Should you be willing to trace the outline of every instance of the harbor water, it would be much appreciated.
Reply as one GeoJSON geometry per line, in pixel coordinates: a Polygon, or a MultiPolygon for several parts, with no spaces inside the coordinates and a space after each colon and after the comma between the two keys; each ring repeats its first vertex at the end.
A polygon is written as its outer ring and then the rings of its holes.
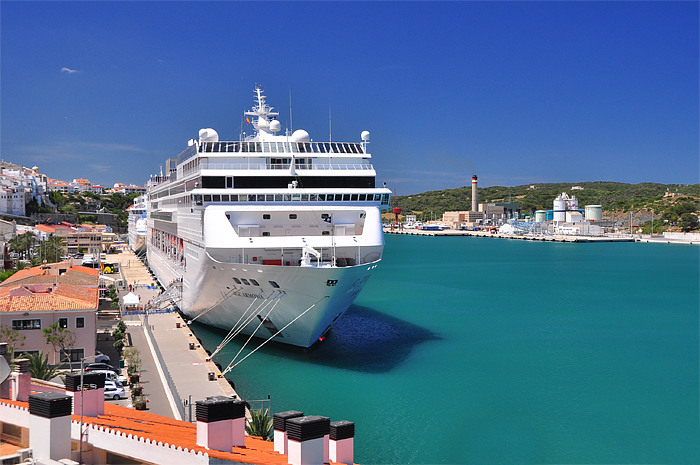
{"type": "MultiPolygon", "coordinates": [[[[699,320],[700,247],[668,244],[608,243],[593,244],[551,243],[463,237],[387,236],[384,258],[362,293],[325,341],[306,352],[268,343],[228,374],[242,398],[259,399],[271,395],[273,412],[292,410],[356,422],[355,462],[364,464],[503,463],[700,463],[699,320]]],[[[191,327],[207,349],[213,351],[227,333],[196,324],[191,327]]],[[[214,358],[225,368],[246,340],[236,339],[214,358]]]]}

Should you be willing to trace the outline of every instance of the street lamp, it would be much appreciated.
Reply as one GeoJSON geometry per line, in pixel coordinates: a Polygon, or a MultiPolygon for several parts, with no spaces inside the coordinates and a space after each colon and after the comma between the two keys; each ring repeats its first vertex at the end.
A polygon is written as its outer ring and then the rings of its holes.
{"type": "Polygon", "coordinates": [[[82,456],[82,448],[84,431],[83,430],[83,413],[84,391],[84,361],[90,359],[95,359],[97,355],[91,355],[81,359],[81,364],[80,387],[81,396],[80,411],[80,424],[79,457],[79,464],[83,465],[82,456]]]}

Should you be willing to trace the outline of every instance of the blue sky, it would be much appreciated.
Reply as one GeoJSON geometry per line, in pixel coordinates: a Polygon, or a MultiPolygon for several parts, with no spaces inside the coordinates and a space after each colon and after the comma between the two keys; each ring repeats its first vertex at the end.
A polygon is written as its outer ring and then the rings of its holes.
{"type": "Polygon", "coordinates": [[[263,85],[270,104],[278,109],[283,127],[289,127],[290,91],[293,110],[293,129],[306,129],[315,141],[328,141],[330,112],[333,141],[359,141],[362,130],[371,131],[370,147],[379,185],[385,181],[401,195],[469,185],[472,174],[479,175],[480,186],[592,181],[699,183],[699,2],[75,2],[0,2],[0,154],[4,160],[33,167],[56,179],[87,178],[106,187],[116,182],[142,184],[169,157],[177,156],[204,126],[216,129],[222,139],[237,140],[244,110],[251,108],[255,83],[263,85]]]}

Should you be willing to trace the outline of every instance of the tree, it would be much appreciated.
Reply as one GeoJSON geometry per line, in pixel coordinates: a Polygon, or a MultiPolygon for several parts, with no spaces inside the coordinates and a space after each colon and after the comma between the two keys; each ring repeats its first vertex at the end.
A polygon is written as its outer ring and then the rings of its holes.
{"type": "Polygon", "coordinates": [[[57,376],[64,365],[64,363],[52,366],[48,362],[48,354],[44,355],[43,351],[39,351],[39,353],[29,354],[26,356],[29,361],[29,370],[33,379],[34,378],[44,380],[50,380],[57,376]]]}
{"type": "Polygon", "coordinates": [[[251,436],[257,436],[262,438],[267,441],[271,440],[271,437],[273,425],[273,421],[270,417],[269,408],[264,410],[250,410],[251,416],[251,421],[246,423],[245,428],[246,433],[251,436]]]}
{"type": "MultiPolygon", "coordinates": [[[[60,327],[55,323],[44,329],[43,330],[43,334],[48,344],[52,345],[55,351],[61,351],[64,355],[66,359],[70,361],[70,353],[75,345],[76,343],[76,337],[75,333],[65,328],[60,327]]],[[[71,373],[73,368],[71,363],[71,373]]]]}
{"type": "Polygon", "coordinates": [[[7,343],[7,353],[10,355],[10,359],[12,359],[16,346],[24,346],[25,335],[20,335],[19,331],[15,330],[8,326],[4,325],[0,325],[0,342],[7,343]]]}
{"type": "Polygon", "coordinates": [[[687,232],[697,229],[698,225],[698,218],[694,214],[690,213],[683,213],[680,217],[679,226],[682,231],[687,232]]]}
{"type": "Polygon", "coordinates": [[[127,328],[125,323],[121,320],[117,323],[117,327],[112,334],[115,339],[115,341],[113,345],[115,349],[118,353],[121,358],[122,352],[124,348],[125,344],[125,337],[127,328]]]}
{"type": "Polygon", "coordinates": [[[142,362],[140,356],[140,351],[135,347],[130,347],[125,349],[123,353],[125,362],[127,367],[127,374],[129,377],[140,373],[142,365],[142,362]]]}

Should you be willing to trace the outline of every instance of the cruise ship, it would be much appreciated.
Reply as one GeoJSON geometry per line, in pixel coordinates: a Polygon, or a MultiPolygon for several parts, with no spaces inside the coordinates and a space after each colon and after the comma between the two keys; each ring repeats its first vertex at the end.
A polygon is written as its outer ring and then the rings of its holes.
{"type": "Polygon", "coordinates": [[[147,194],[147,256],[149,265],[162,286],[180,288],[179,308],[192,320],[241,334],[306,348],[321,340],[357,297],[381,261],[384,245],[381,209],[389,205],[390,189],[375,186],[375,172],[368,149],[369,131],[361,132],[358,142],[314,142],[305,130],[283,131],[273,107],[268,105],[260,87],[255,89],[253,110],[245,112],[246,121],[254,128],[253,134],[235,141],[220,141],[216,130],[200,129],[198,139],[192,139],[176,159],[167,159],[165,171],[149,180],[147,194]]]}
{"type": "Polygon", "coordinates": [[[127,209],[129,215],[128,218],[128,241],[129,245],[136,254],[140,256],[145,255],[146,251],[146,224],[147,220],[146,205],[146,195],[142,195],[135,198],[132,205],[127,209]]]}

